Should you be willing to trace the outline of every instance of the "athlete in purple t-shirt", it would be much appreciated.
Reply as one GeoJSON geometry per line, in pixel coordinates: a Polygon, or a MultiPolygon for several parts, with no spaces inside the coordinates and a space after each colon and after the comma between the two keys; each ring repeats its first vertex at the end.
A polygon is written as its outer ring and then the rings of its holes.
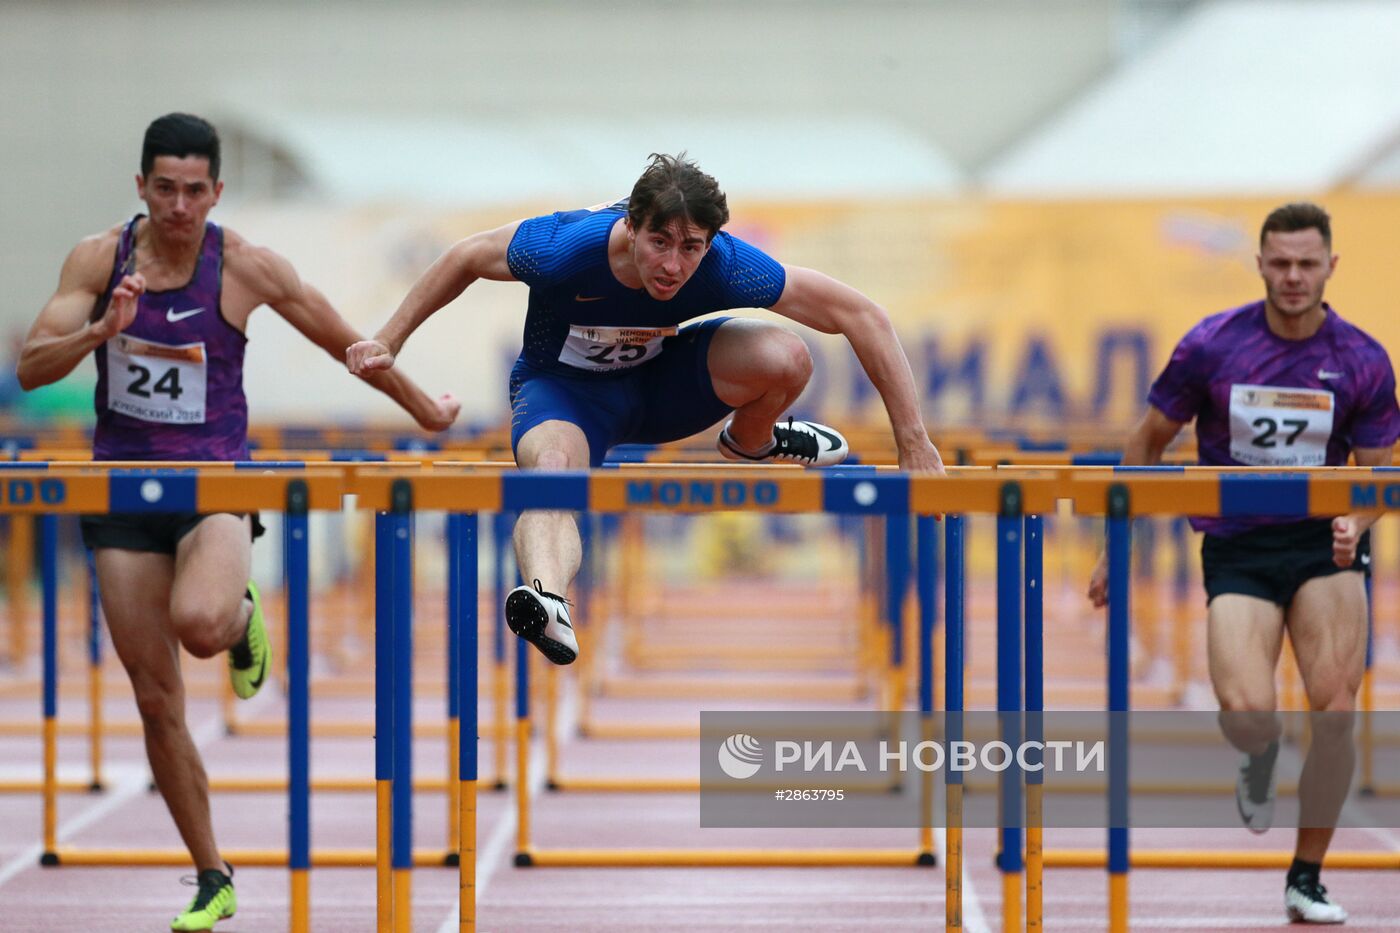
{"type": "MultiPolygon", "coordinates": [[[[813,466],[837,462],[846,455],[846,441],[828,427],[778,418],[799,397],[811,373],[812,359],[800,336],[770,321],[716,318],[680,326],[692,317],[733,308],[762,307],[821,331],[845,335],[886,406],[904,470],[942,472],[942,464],[922,422],[910,367],[884,310],[856,290],[812,270],[783,265],[720,229],[729,219],[727,200],[713,178],[682,157],[655,155],[626,201],[528,219],[468,237],[454,246],[423,274],[377,337],[350,348],[346,364],[355,374],[387,369],[412,331],[476,280],[521,281],[530,287],[524,347],[511,376],[512,439],[517,465],[525,469],[577,469],[600,463],[609,447],[622,442],[658,443],[693,435],[733,413],[716,440],[722,456],[735,461],[787,460],[813,466]]],[[[579,654],[564,594],[581,564],[580,538],[572,515],[558,510],[522,513],[514,534],[519,571],[535,587],[520,587],[507,596],[505,612],[510,627],[556,663],[570,664],[579,654]]]]}
{"type": "MultiPolygon", "coordinates": [[[[199,117],[174,113],[153,121],[145,133],[137,191],[150,213],[78,243],[64,263],[57,291],[40,313],[22,348],[17,377],[28,390],[63,379],[91,351],[98,357],[96,460],[226,460],[247,458],[247,409],[241,385],[245,330],[251,312],[266,303],[323,350],[339,360],[358,336],[318,291],[302,282],[287,260],[205,220],[221,194],[218,135],[199,117]]],[[[249,578],[252,537],[261,531],[254,516],[194,513],[84,516],[82,536],[94,553],[103,607],[115,649],[129,674],[144,728],[152,774],[198,870],[198,891],[189,907],[171,922],[174,930],[206,930],[236,909],[231,867],[219,856],[210,818],[207,778],[185,722],[179,645],[201,658],[227,651],[234,691],[244,698],[257,692],[269,667],[270,649],[256,590],[249,578]]],[[[403,375],[378,372],[368,381],[397,401],[425,428],[442,431],[452,423],[460,406],[450,395],[432,400],[403,375]]]]}
{"type": "MultiPolygon", "coordinates": [[[[1229,741],[1245,755],[1236,786],[1240,815],[1250,829],[1261,833],[1271,824],[1278,739],[1274,672],[1287,629],[1312,710],[1336,715],[1317,717],[1299,788],[1303,816],[1285,888],[1285,909],[1293,921],[1340,923],[1347,914],[1327,897],[1318,876],[1353,770],[1350,719],[1363,674],[1367,639],[1367,604],[1362,572],[1369,559],[1367,530],[1378,515],[1357,513],[1326,520],[1191,518],[1193,526],[1205,533],[1202,551],[1203,576],[1207,592],[1209,670],[1222,713],[1221,727],[1229,741]]],[[[1322,302],[1324,289],[1338,261],[1331,251],[1330,218],[1319,206],[1300,202],[1277,208],[1262,225],[1258,266],[1266,288],[1265,300],[1205,318],[1184,337],[1149,392],[1147,413],[1123,447],[1124,464],[1156,464],[1184,424],[1195,418],[1199,457],[1203,465],[1275,467],[1341,466],[1353,455],[1358,466],[1389,465],[1400,428],[1395,378],[1385,349],[1322,302]]],[[[1089,596],[1097,607],[1106,602],[1106,568],[1102,559],[1091,578],[1089,596]]]]}

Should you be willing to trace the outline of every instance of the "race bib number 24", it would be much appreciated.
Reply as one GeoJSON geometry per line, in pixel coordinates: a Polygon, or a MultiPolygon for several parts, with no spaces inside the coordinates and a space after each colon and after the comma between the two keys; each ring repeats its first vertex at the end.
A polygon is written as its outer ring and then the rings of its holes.
{"type": "Polygon", "coordinates": [[[168,345],[120,334],[107,343],[107,390],[108,406],[111,410],[148,422],[172,424],[201,424],[205,422],[207,358],[203,342],[181,345],[168,345]]]}

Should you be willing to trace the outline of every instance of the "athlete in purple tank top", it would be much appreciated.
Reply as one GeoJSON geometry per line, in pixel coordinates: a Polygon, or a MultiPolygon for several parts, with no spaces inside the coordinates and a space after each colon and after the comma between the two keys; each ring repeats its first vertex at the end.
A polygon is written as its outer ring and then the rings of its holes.
{"type": "MultiPolygon", "coordinates": [[[[1285,883],[1285,912],[1293,921],[1339,923],[1347,917],[1320,883],[1321,866],[1352,777],[1351,713],[1364,672],[1368,615],[1363,573],[1369,554],[1367,530],[1378,515],[1357,513],[1302,522],[1260,518],[1192,518],[1192,524],[1203,533],[1202,566],[1208,601],[1209,668],[1225,737],[1244,755],[1235,785],[1239,815],[1248,828],[1261,833],[1271,825],[1280,727],[1275,715],[1275,666],[1287,631],[1313,712],[1312,737],[1299,785],[1301,812],[1294,859],[1285,883]]],[[[1361,466],[1389,465],[1400,428],[1394,372],[1384,348],[1323,303],[1324,288],[1338,262],[1331,250],[1330,217],[1317,205],[1298,202],[1275,209],[1262,225],[1258,266],[1266,291],[1264,300],[1208,317],[1186,334],[1149,393],[1147,414],[1124,445],[1124,464],[1155,464],[1186,422],[1194,419],[1202,464],[1286,468],[1345,465],[1351,456],[1361,466]]],[[[1097,607],[1106,601],[1106,567],[1102,558],[1090,581],[1089,596],[1097,607]]]]}
{"type": "MultiPolygon", "coordinates": [[[[247,408],[242,387],[245,330],[250,313],[265,303],[338,362],[359,337],[318,291],[301,281],[287,260],[205,220],[220,196],[218,134],[199,117],[172,113],[153,122],[146,132],[136,190],[150,213],[78,243],[65,261],[57,291],[40,313],[21,351],[17,376],[26,390],[53,382],[69,374],[90,351],[97,355],[95,455],[96,459],[223,460],[246,458],[247,408]]],[[[228,651],[230,680],[240,698],[256,693],[270,668],[270,646],[256,588],[250,580],[251,538],[259,529],[255,516],[178,514],[84,516],[83,538],[94,551],[101,597],[113,644],[130,676],[143,725],[151,771],[198,871],[198,890],[189,906],[172,920],[172,930],[207,930],[237,909],[231,873],[214,840],[204,769],[186,726],[179,646],[202,658],[228,651]]],[[[426,429],[445,430],[460,407],[450,395],[433,400],[403,375],[383,371],[365,379],[399,403],[426,429]]]]}
{"type": "MultiPolygon", "coordinates": [[[[137,299],[136,317],[122,332],[97,347],[96,425],[93,456],[99,460],[236,460],[247,459],[247,406],[241,383],[246,336],[224,319],[221,303],[225,237],[219,226],[207,222],[192,276],[183,286],[157,292],[148,287],[137,299]]],[[[119,237],[108,288],[94,309],[93,320],[100,319],[112,293],[135,266],[137,227],[144,217],[138,216],[123,227],[119,237]]]]}

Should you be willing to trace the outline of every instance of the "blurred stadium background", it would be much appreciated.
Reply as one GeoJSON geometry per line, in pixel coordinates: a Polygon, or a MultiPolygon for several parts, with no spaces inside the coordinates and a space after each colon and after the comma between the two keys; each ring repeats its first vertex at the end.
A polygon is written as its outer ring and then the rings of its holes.
{"type": "MultiPolygon", "coordinates": [[[[73,2],[0,5],[0,217],[0,332],[14,345],[53,289],[62,258],[75,241],[134,214],[140,133],[152,117],[178,108],[210,117],[224,136],[226,193],[212,218],[286,254],[362,331],[373,332],[435,255],[460,236],[514,218],[624,196],[651,152],[688,150],[730,193],[734,229],[788,262],[822,268],[871,294],[893,314],[919,377],[930,428],[971,423],[1050,428],[1075,421],[1117,426],[1139,411],[1146,385],[1189,322],[1259,293],[1252,262],[1258,222],[1275,203],[1309,196],[1333,210],[1342,265],[1330,293],[1334,306],[1393,348],[1400,326],[1389,306],[1400,280],[1388,243],[1400,220],[1400,7],[1386,0],[922,0],[746,0],[742,2],[280,2],[73,2]]],[[[429,324],[403,361],[427,388],[464,397],[466,421],[495,424],[506,416],[505,373],[517,350],[526,293],[517,285],[479,285],[429,324]]],[[[246,382],[254,421],[350,423],[398,418],[389,402],[344,378],[272,313],[253,317],[246,382]]],[[[846,345],[808,333],[820,366],[803,405],[843,424],[884,418],[846,345]]],[[[11,384],[3,396],[10,413],[90,418],[91,361],[61,385],[25,397],[11,384]]]]}

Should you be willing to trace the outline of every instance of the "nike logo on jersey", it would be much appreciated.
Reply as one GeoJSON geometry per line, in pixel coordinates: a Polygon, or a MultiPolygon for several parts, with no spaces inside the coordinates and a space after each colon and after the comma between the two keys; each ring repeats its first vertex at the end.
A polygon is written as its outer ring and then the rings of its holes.
{"type": "Polygon", "coordinates": [[[1330,371],[1320,368],[1317,372],[1317,378],[1321,381],[1328,381],[1342,378],[1343,373],[1330,371]]]}
{"type": "Polygon", "coordinates": [[[201,313],[206,309],[203,307],[177,312],[172,307],[167,310],[166,317],[168,322],[174,323],[201,313]]]}
{"type": "Polygon", "coordinates": [[[602,300],[607,296],[598,296],[586,297],[578,293],[575,298],[575,302],[589,302],[602,300]]]}

